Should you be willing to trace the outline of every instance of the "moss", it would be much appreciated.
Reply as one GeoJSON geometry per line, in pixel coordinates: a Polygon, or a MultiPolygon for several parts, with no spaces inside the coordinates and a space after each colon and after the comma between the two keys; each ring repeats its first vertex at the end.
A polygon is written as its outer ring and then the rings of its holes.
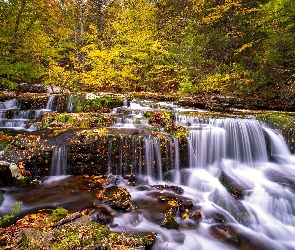
{"type": "Polygon", "coordinates": [[[68,223],[58,227],[53,227],[53,223],[66,215],[68,211],[60,207],[59,208],[52,210],[45,209],[36,214],[30,214],[18,221],[16,225],[5,228],[3,234],[0,233],[2,246],[8,249],[90,249],[130,249],[152,245],[155,243],[156,235],[153,233],[135,234],[113,233],[110,230],[108,226],[102,225],[96,222],[92,222],[81,225],[76,225],[72,223],[68,223]]]}
{"type": "Polygon", "coordinates": [[[98,98],[90,99],[84,99],[79,102],[77,109],[80,112],[94,112],[101,111],[105,112],[108,111],[113,108],[116,107],[122,106],[122,100],[121,100],[117,98],[109,97],[96,97],[98,98]]]}

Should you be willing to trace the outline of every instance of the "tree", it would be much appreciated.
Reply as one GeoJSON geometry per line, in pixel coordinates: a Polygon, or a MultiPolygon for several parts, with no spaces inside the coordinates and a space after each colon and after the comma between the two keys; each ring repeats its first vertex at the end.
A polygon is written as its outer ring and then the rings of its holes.
{"type": "Polygon", "coordinates": [[[262,66],[261,72],[264,76],[266,84],[281,86],[279,85],[295,86],[295,36],[294,38],[295,30],[295,5],[294,1],[288,0],[272,0],[265,4],[262,8],[263,19],[261,19],[261,24],[267,34],[267,38],[264,43],[264,52],[261,56],[260,62],[262,66]]]}

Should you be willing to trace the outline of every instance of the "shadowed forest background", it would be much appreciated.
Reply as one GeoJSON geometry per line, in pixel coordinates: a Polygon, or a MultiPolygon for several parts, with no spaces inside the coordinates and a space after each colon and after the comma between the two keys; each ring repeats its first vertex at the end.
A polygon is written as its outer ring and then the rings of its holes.
{"type": "Polygon", "coordinates": [[[17,83],[23,82],[32,83],[41,83],[58,86],[73,91],[114,91],[118,92],[141,91],[188,94],[206,93],[242,95],[251,95],[259,93],[262,98],[284,98],[292,102],[295,83],[295,2],[290,0],[167,0],[6,0],[0,0],[0,82],[3,88],[13,89],[17,83]]]}

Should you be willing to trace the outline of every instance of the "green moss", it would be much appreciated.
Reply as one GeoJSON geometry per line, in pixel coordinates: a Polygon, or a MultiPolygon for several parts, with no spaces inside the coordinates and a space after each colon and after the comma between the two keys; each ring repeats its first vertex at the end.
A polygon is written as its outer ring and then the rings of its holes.
{"type": "Polygon", "coordinates": [[[61,207],[57,207],[59,208],[52,210],[52,211],[51,215],[53,220],[55,221],[66,215],[68,212],[69,211],[61,207]]]}
{"type": "Polygon", "coordinates": [[[78,105],[77,110],[80,112],[89,112],[106,111],[115,107],[121,106],[122,104],[122,100],[116,98],[110,97],[98,97],[100,98],[90,99],[85,99],[80,101],[78,105]]]}

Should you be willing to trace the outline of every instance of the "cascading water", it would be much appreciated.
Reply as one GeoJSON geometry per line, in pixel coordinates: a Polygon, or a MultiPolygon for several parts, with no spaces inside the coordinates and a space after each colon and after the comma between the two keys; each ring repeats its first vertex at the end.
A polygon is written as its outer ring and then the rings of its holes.
{"type": "Polygon", "coordinates": [[[67,173],[67,149],[65,145],[61,145],[59,146],[55,146],[55,148],[53,149],[51,165],[50,174],[51,176],[55,176],[66,175],[67,173]]]}
{"type": "MultiPolygon", "coordinates": [[[[216,240],[221,237],[232,237],[225,232],[229,232],[241,239],[240,246],[234,249],[294,249],[295,240],[290,236],[295,234],[295,196],[292,188],[286,185],[295,178],[295,168],[293,158],[281,136],[276,132],[267,128],[263,127],[261,123],[254,119],[212,118],[193,118],[175,115],[175,123],[184,125],[188,131],[188,150],[187,154],[189,165],[184,169],[179,168],[179,146],[176,138],[173,142],[175,152],[172,166],[173,176],[168,183],[162,181],[166,175],[164,169],[159,176],[159,167],[155,167],[155,153],[160,151],[153,146],[155,142],[150,138],[144,138],[144,153],[146,168],[146,173],[150,178],[150,183],[174,184],[182,187],[185,191],[183,196],[191,198],[195,205],[203,212],[204,216],[201,222],[194,231],[186,229],[192,221],[178,218],[177,221],[183,226],[176,232],[162,229],[144,216],[140,216],[135,224],[132,220],[119,217],[114,219],[119,226],[113,230],[148,231],[155,231],[159,234],[157,242],[153,249],[233,249],[231,243],[216,240]],[[237,198],[230,194],[227,185],[222,178],[230,180],[240,188],[243,195],[237,198]],[[270,155],[288,159],[284,161],[269,162],[270,155]],[[288,183],[284,184],[277,180],[276,174],[283,176],[288,183]],[[214,219],[215,214],[225,219],[222,224],[214,219]],[[265,132],[268,136],[269,142],[265,140],[265,132]],[[270,153],[268,149],[269,143],[271,147],[270,153]],[[283,174],[286,170],[287,174],[283,174]]],[[[150,199],[149,191],[139,193],[142,199],[150,199]]],[[[138,197],[138,193],[126,186],[133,197],[138,197]]],[[[156,158],[163,159],[163,155],[158,154],[156,158]]],[[[134,108],[141,109],[136,104],[134,108]]]]}
{"type": "Polygon", "coordinates": [[[27,126],[27,122],[34,120],[42,113],[44,112],[48,112],[52,111],[52,107],[55,96],[49,96],[46,105],[44,109],[28,110],[20,110],[21,104],[18,100],[14,99],[4,102],[0,102],[0,128],[12,129],[19,130],[26,130],[31,131],[36,129],[33,125],[29,127],[27,126]]]}
{"type": "Polygon", "coordinates": [[[47,99],[47,103],[45,109],[51,111],[52,111],[53,101],[54,103],[55,96],[49,96],[48,101],[47,99]]]}
{"type": "Polygon", "coordinates": [[[159,143],[159,139],[156,137],[149,137],[144,140],[145,155],[146,175],[150,177],[162,180],[162,159],[160,147],[159,143]]]}
{"type": "MultiPolygon", "coordinates": [[[[216,249],[275,249],[284,250],[295,249],[295,180],[295,160],[278,131],[267,128],[255,119],[247,119],[190,117],[183,115],[174,115],[175,123],[185,126],[187,133],[187,147],[183,147],[177,139],[164,133],[148,130],[148,124],[139,122],[143,118],[142,111],[152,109],[151,105],[147,104],[143,106],[138,103],[131,102],[128,108],[126,102],[123,108],[128,114],[127,118],[121,113],[115,125],[111,127],[116,133],[101,137],[97,151],[97,156],[105,165],[109,174],[120,175],[133,174],[137,176],[148,176],[148,185],[145,181],[140,187],[127,185],[123,180],[120,184],[128,189],[134,203],[139,209],[126,213],[117,213],[111,230],[119,232],[157,232],[157,240],[153,250],[168,249],[189,249],[203,249],[207,250],[216,249]],[[188,198],[192,203],[193,209],[200,211],[200,217],[197,222],[191,217],[182,217],[176,212],[176,220],[180,225],[178,229],[168,229],[160,226],[165,212],[156,205],[158,195],[172,196],[172,204],[184,198],[188,198]],[[165,186],[177,186],[183,188],[183,193],[177,196],[171,192],[167,195],[168,191],[155,190],[152,186],[156,184],[165,186]],[[120,131],[130,130],[125,134],[120,131]]],[[[56,147],[53,151],[51,175],[62,175],[67,173],[62,170],[67,158],[65,147],[56,147]]],[[[112,115],[118,115],[119,109],[112,115]]]]}

